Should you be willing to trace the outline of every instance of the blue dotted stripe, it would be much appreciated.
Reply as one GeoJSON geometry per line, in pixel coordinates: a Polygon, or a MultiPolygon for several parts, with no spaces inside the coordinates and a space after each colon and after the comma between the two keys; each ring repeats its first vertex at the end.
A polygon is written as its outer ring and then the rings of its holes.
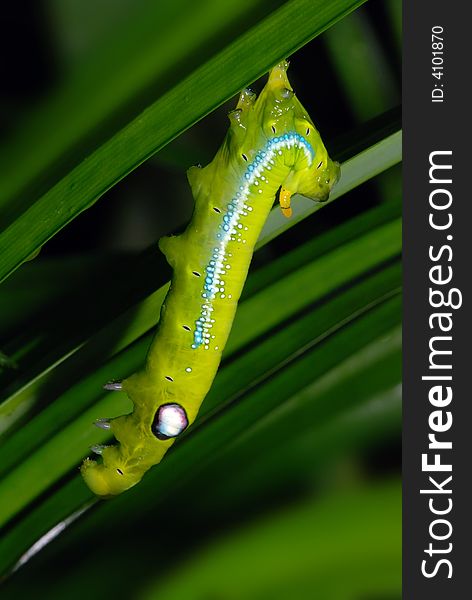
{"type": "MultiPolygon", "coordinates": [[[[241,184],[236,194],[229,203],[216,233],[216,243],[205,271],[202,299],[201,312],[195,323],[192,348],[202,347],[209,349],[211,342],[215,337],[212,333],[212,328],[215,321],[212,317],[213,309],[213,301],[216,297],[231,299],[231,294],[226,293],[224,277],[231,268],[230,261],[232,255],[227,252],[228,243],[232,241],[243,244],[247,241],[243,235],[248,229],[241,221],[241,217],[247,216],[254,208],[247,203],[250,193],[250,187],[254,185],[259,186],[259,193],[263,193],[262,185],[270,181],[265,174],[275,163],[274,158],[282,154],[284,149],[296,148],[301,149],[306,153],[309,164],[313,161],[315,153],[312,147],[303,136],[295,132],[290,132],[280,136],[271,138],[266,144],[255,156],[253,160],[247,167],[241,184]]],[[[215,350],[220,349],[215,345],[215,350]]]]}

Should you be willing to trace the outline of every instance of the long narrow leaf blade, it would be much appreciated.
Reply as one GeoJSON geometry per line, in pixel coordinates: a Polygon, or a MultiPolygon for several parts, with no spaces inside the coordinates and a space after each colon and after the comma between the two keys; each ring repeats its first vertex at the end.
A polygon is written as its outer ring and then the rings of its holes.
{"type": "Polygon", "coordinates": [[[32,205],[0,235],[0,281],[40,249],[42,245],[79,214],[88,208],[111,187],[149,157],[187,128],[262,74],[278,60],[292,53],[344,15],[361,4],[361,0],[337,0],[328,4],[321,0],[291,0],[220,53],[164,95],[127,126],[88,157],[32,205]]]}

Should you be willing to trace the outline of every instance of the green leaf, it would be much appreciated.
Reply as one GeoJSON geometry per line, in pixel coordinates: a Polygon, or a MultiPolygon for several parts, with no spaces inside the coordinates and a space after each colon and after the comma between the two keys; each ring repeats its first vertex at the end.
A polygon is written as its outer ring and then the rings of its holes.
{"type": "MultiPolygon", "coordinates": [[[[318,258],[324,240],[315,240],[305,245],[304,252],[298,251],[281,258],[270,267],[271,281],[263,271],[249,281],[263,277],[264,289],[241,303],[225,353],[226,359],[261,335],[332,291],[348,279],[356,277],[397,254],[400,249],[400,221],[393,220],[329,252],[325,252],[318,258]],[[307,294],[298,295],[298,289],[307,289],[307,294]],[[308,261],[311,256],[311,263],[301,266],[308,261]],[[280,279],[283,272],[287,275],[280,279]]],[[[160,306],[167,289],[166,285],[155,293],[139,308],[134,307],[96,336],[61,365],[51,366],[3,402],[0,408],[0,422],[4,430],[25,414],[31,413],[35,406],[60,395],[61,388],[55,390],[54,381],[59,380],[68,391],[49,417],[46,412],[20,431],[16,445],[9,442],[4,445],[4,452],[0,451],[0,472],[4,472],[14,460],[18,460],[53,429],[60,427],[71,415],[80,413],[95,399],[105,381],[126,375],[137,369],[144,358],[147,340],[131,350],[134,359],[128,360],[119,357],[110,364],[96,372],[92,383],[82,380],[76,393],[71,383],[84,377],[92,364],[100,357],[100,364],[109,356],[115,354],[156,325],[160,306]],[[46,427],[44,420],[51,425],[46,427]]],[[[373,220],[358,221],[353,226],[355,231],[370,225],[373,220]]],[[[390,211],[388,206],[378,213],[390,211]]],[[[343,227],[345,236],[348,229],[343,227]]],[[[67,353],[62,360],[69,358],[67,353]]]]}
{"type": "Polygon", "coordinates": [[[338,23],[327,32],[323,39],[328,48],[330,62],[333,66],[343,88],[351,110],[357,119],[364,121],[384,112],[398,104],[399,100],[392,71],[384,53],[380,39],[376,37],[371,23],[366,14],[357,11],[338,23]]]}
{"type": "MultiPolygon", "coordinates": [[[[300,197],[294,205],[294,217],[289,221],[282,217],[279,210],[272,210],[258,243],[260,247],[307,216],[367,179],[400,160],[401,144],[401,135],[396,133],[346,162],[342,168],[342,176],[338,189],[328,203],[314,203],[300,197]]],[[[148,297],[139,307],[132,307],[89,343],[90,353],[94,357],[105,351],[112,354],[116,353],[156,324],[159,310],[167,289],[167,284],[148,297]],[[116,331],[126,331],[126,337],[116,340],[116,331]],[[113,345],[109,344],[114,339],[113,345]]],[[[38,386],[44,385],[43,377],[49,373],[49,368],[41,375],[36,376],[32,383],[33,387],[27,384],[4,403],[0,409],[0,432],[31,408],[31,395],[36,393],[38,386]],[[6,417],[8,421],[1,423],[6,417]]],[[[69,349],[62,359],[54,358],[55,364],[59,364],[71,352],[75,352],[81,345],[69,349]]],[[[395,240],[395,234],[393,230],[389,240],[395,240]]],[[[388,243],[381,252],[390,250],[388,243]]],[[[367,253],[365,259],[370,260],[367,253]]]]}
{"type": "Polygon", "coordinates": [[[347,600],[361,597],[379,597],[399,594],[401,590],[401,487],[397,481],[389,485],[329,496],[317,502],[313,498],[309,503],[280,512],[217,541],[164,578],[156,578],[147,591],[137,597],[149,600],[164,598],[170,600],[186,598],[201,600],[212,597],[223,597],[227,600],[272,598],[277,599],[314,597],[347,600]]]}
{"type": "MultiPolygon", "coordinates": [[[[132,355],[121,356],[68,390],[60,399],[27,424],[3,446],[0,456],[1,471],[5,472],[14,463],[22,460],[21,464],[0,482],[0,522],[20,508],[80,460],[86,447],[103,441],[103,432],[94,432],[90,425],[96,418],[114,416],[126,412],[129,407],[127,400],[119,403],[113,395],[107,394],[94,406],[87,410],[92,401],[104,396],[100,389],[104,381],[130,374],[143,360],[143,343],[131,349],[132,355]],[[60,431],[26,461],[21,458],[60,427],[60,431]],[[62,446],[67,446],[67,451],[59,452],[62,446]],[[52,464],[43,468],[49,459],[52,464]],[[65,425],[73,418],[72,425],[65,425]]],[[[394,221],[392,225],[384,226],[358,240],[335,251],[294,272],[290,279],[284,278],[285,285],[277,282],[242,305],[233,329],[227,356],[255,339],[330,292],[348,276],[355,277],[399,252],[399,223],[394,221]],[[306,288],[315,280],[319,285],[311,285],[312,293],[299,296],[298,304],[294,302],[294,291],[306,288]],[[271,311],[267,308],[272,302],[275,308],[271,311]]],[[[241,357],[230,375],[219,389],[218,382],[226,370],[222,369],[203,407],[203,415],[214,402],[215,396],[221,406],[224,397],[229,398],[248,381],[261,379],[261,372],[254,374],[251,366],[260,363],[249,354],[241,357]],[[245,375],[234,378],[234,369],[245,375]],[[233,381],[239,382],[233,391],[233,381]]],[[[333,317],[322,319],[323,327],[315,339],[334,326],[342,313],[347,318],[370,297],[364,290],[355,304],[352,298],[344,312],[337,310],[337,303],[328,305],[333,317]]],[[[277,342],[277,347],[285,350],[305,346],[309,341],[300,342],[299,336],[292,338],[291,327],[282,331],[288,339],[277,342]]],[[[259,349],[260,357],[270,357],[271,361],[263,370],[271,372],[284,355],[277,360],[278,353],[259,349]]],[[[377,283],[372,289],[373,299],[387,292],[377,283]]],[[[303,322],[300,331],[312,331],[303,322]]],[[[398,273],[392,285],[398,285],[398,273]]],[[[12,403],[7,403],[5,408],[11,410],[12,403]]],[[[20,408],[26,407],[23,400],[20,408]]]]}
{"type": "MultiPolygon", "coordinates": [[[[61,178],[99,144],[115,133],[128,121],[172,85],[237,37],[247,23],[255,22],[260,14],[267,11],[267,0],[244,0],[224,6],[219,0],[200,0],[198,8],[188,0],[175,0],[171,2],[139,2],[128,10],[128,17],[97,43],[87,58],[69,72],[45,100],[23,119],[12,139],[0,149],[0,163],[4,169],[0,194],[3,221],[6,217],[5,210],[17,215],[19,206],[24,210],[37,191],[61,178]],[[218,35],[218,31],[230,31],[230,38],[218,35]]],[[[91,3],[81,2],[82,10],[89,10],[88,27],[97,22],[100,10],[100,2],[91,3]]],[[[76,47],[86,35],[80,36],[75,18],[76,47]]],[[[123,5],[107,16],[111,23],[123,5]]],[[[105,13],[111,13],[108,5],[105,13]]]]}
{"type": "Polygon", "coordinates": [[[84,160],[12,222],[0,236],[0,282],[36,252],[43,244],[81,212],[89,207],[105,192],[136,167],[187,128],[265,72],[279,60],[291,54],[334,22],[360,4],[360,0],[337,0],[328,4],[320,0],[291,0],[166,93],[134,120],[84,160]],[[274,37],[278,40],[277,46],[271,43],[274,37]]]}
{"type": "MultiPolygon", "coordinates": [[[[4,369],[0,425],[4,430],[0,452],[0,573],[21,567],[2,587],[2,600],[45,594],[50,598],[157,597],[313,597],[337,600],[396,597],[400,594],[399,484],[378,485],[385,456],[396,458],[401,419],[400,390],[400,197],[398,163],[401,158],[400,107],[363,124],[352,123],[349,114],[369,108],[369,115],[396,101],[398,89],[385,96],[393,60],[381,26],[386,6],[368,6],[333,30],[335,67],[320,42],[315,42],[319,58],[305,69],[308,82],[329,71],[331,85],[317,85],[315,117],[324,115],[323,101],[327,104],[328,130],[341,135],[327,147],[342,163],[342,177],[326,210],[308,219],[323,206],[299,197],[294,201],[295,218],[286,221],[275,209],[266,224],[223,362],[195,424],[180,438],[161,464],[149,472],[140,485],[110,502],[98,502],[83,483],[77,467],[91,444],[109,441],[107,433],[92,426],[93,419],[125,413],[132,408],[124,394],[107,394],[100,388],[106,380],[125,376],[141,367],[167,286],[169,269],[155,247],[137,257],[84,256],[33,260],[4,284],[1,302],[2,351],[16,367],[4,369]],[[356,43],[370,67],[355,65],[356,78],[344,71],[356,43]],[[368,23],[368,36],[358,35],[368,23]]],[[[42,244],[145,159],[165,147],[168,161],[180,167],[208,152],[196,129],[169,146],[168,142],[283,58],[354,9],[361,1],[290,0],[275,10],[266,0],[246,0],[229,8],[213,0],[188,10],[188,0],[165,3],[121,1],[101,38],[96,20],[89,29],[85,18],[76,32],[88,47],[60,91],[23,124],[16,140],[3,155],[2,220],[11,226],[0,235],[0,277],[5,277],[25,260],[36,255],[42,244]],[[119,22],[118,12],[129,10],[129,18],[119,22]]],[[[90,4],[67,0],[73,10],[107,12],[107,0],[90,4]]],[[[173,228],[162,210],[162,232],[173,228]]],[[[393,36],[399,21],[385,27],[393,36]]]]}
{"type": "MultiPolygon", "coordinates": [[[[311,337],[312,341],[303,345],[307,348],[301,355],[297,350],[275,376],[275,368],[270,369],[271,377],[266,379],[265,384],[254,389],[242,380],[242,397],[232,393],[231,410],[224,408],[224,398],[219,398],[219,405],[223,407],[217,418],[205,419],[205,408],[202,416],[192,429],[195,433],[184,436],[158,468],[152,470],[139,485],[105,507],[110,520],[112,510],[120,519],[122,502],[134,504],[131,514],[141,515],[148,503],[147,497],[150,492],[168,491],[195,471],[202,462],[218,455],[218,449],[236,438],[281,403],[342,360],[392,327],[399,319],[398,300],[394,297],[370,308],[366,307],[359,317],[354,313],[345,325],[344,318],[336,328],[324,315],[312,314],[313,322],[311,328],[304,322],[300,322],[298,338],[302,335],[311,337]]],[[[123,409],[113,396],[113,403],[108,395],[62,430],[6,476],[1,482],[0,507],[3,522],[24,506],[79,460],[84,446],[105,441],[106,436],[91,427],[93,419],[104,415],[106,411],[123,409]]],[[[83,502],[91,500],[91,492],[83,490],[74,493],[68,514],[80,508],[83,502]]],[[[233,370],[233,378],[243,371],[237,361],[227,366],[233,370]]],[[[43,534],[54,516],[50,514],[48,519],[43,518],[39,528],[43,534]]],[[[352,310],[352,298],[345,298],[345,311],[352,310]]],[[[336,305],[332,307],[332,318],[339,319],[339,309],[336,305]]],[[[257,352],[261,358],[268,354],[263,344],[257,352]]],[[[283,332],[289,341],[294,336],[292,328],[283,332]]],[[[11,564],[12,556],[5,553],[7,564],[11,564]]],[[[380,290],[374,285],[371,290],[376,295],[380,290]]],[[[223,385],[226,394],[231,394],[232,390],[223,385]]],[[[218,380],[212,391],[218,393],[218,380]]],[[[361,301],[365,299],[364,293],[358,293],[361,301]]],[[[275,357],[276,365],[281,360],[275,357]]],[[[256,382],[262,379],[255,375],[256,382]]],[[[263,371],[267,369],[262,361],[263,371]]],[[[8,545],[9,535],[4,543],[8,545]]]]}

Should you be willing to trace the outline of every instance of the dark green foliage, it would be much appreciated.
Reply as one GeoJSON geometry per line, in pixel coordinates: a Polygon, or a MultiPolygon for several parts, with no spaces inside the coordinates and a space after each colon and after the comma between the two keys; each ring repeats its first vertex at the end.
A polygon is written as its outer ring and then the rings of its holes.
{"type": "Polygon", "coordinates": [[[0,155],[2,175],[0,199],[0,271],[5,280],[0,288],[1,378],[0,442],[0,571],[6,575],[23,555],[25,564],[2,585],[2,598],[104,598],[274,599],[287,597],[356,600],[400,597],[400,520],[399,503],[401,218],[400,187],[401,134],[398,123],[398,30],[394,2],[371,3],[348,15],[361,1],[293,0],[279,4],[247,0],[227,10],[216,0],[194,3],[119,2],[108,19],[111,3],[49,2],[66,76],[57,79],[56,91],[45,90],[42,107],[22,108],[0,155]],[[209,161],[226,131],[225,110],[213,110],[292,52],[290,78],[320,131],[331,155],[342,161],[342,179],[326,206],[295,197],[293,219],[286,220],[273,210],[263,232],[221,368],[195,425],[138,487],[110,502],[96,502],[81,480],[77,469],[91,444],[107,442],[107,433],[91,426],[94,418],[122,414],[130,407],[101,388],[107,380],[128,375],[142,365],[170,273],[155,245],[158,237],[186,225],[191,208],[184,172],[192,163],[209,161]],[[37,541],[50,531],[56,532],[37,556],[37,541]],[[94,33],[87,3],[97,15],[94,33]],[[14,270],[46,244],[35,259],[14,270]]]}

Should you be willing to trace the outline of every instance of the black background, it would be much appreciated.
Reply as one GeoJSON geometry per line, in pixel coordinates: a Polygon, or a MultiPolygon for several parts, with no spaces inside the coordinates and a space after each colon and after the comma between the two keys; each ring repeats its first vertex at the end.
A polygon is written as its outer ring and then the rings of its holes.
{"type": "MultiPolygon", "coordinates": [[[[403,452],[404,500],[403,562],[404,599],[470,598],[471,515],[472,509],[470,500],[471,448],[470,347],[470,233],[470,151],[469,142],[470,128],[468,91],[470,76],[470,20],[459,11],[463,4],[433,0],[429,2],[404,2],[403,122],[404,126],[404,302],[404,429],[403,452]],[[444,542],[434,542],[428,534],[429,523],[437,517],[428,511],[428,495],[420,495],[419,490],[427,487],[428,473],[421,473],[421,454],[427,452],[428,416],[433,408],[428,401],[428,391],[432,384],[420,380],[427,370],[429,353],[428,342],[433,332],[428,326],[429,307],[428,298],[429,244],[440,247],[448,233],[453,235],[453,287],[459,287],[464,295],[462,308],[453,312],[453,400],[450,406],[453,413],[453,427],[442,439],[452,439],[453,508],[448,517],[453,526],[452,537],[444,542]],[[429,153],[435,150],[452,150],[452,190],[454,198],[452,209],[454,219],[452,229],[441,233],[430,229],[428,222],[429,207],[428,197],[433,187],[428,183],[429,153]],[[431,76],[431,27],[441,25],[444,29],[444,75],[439,83],[444,83],[445,103],[431,103],[431,90],[438,81],[431,76]],[[447,569],[443,564],[436,577],[427,580],[421,573],[421,560],[428,558],[429,569],[434,562],[423,551],[431,541],[437,546],[445,546],[449,540],[454,544],[452,554],[443,556],[453,561],[453,579],[447,579],[447,569]]],[[[438,473],[441,482],[445,473],[438,473]]],[[[449,455],[444,453],[443,462],[449,455]]]]}

